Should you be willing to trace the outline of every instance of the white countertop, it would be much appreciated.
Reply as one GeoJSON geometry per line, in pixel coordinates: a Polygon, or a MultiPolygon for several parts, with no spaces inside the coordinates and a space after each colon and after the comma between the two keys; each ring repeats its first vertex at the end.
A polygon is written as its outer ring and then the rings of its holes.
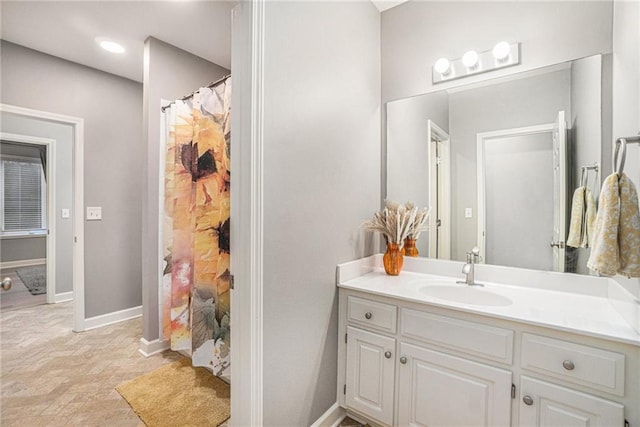
{"type": "Polygon", "coordinates": [[[497,318],[511,320],[625,343],[640,346],[640,335],[614,308],[607,297],[522,286],[515,286],[493,283],[483,280],[477,280],[485,285],[482,289],[505,297],[512,301],[510,305],[476,305],[435,298],[421,291],[426,281],[433,280],[448,281],[453,286],[468,286],[455,284],[455,280],[459,280],[463,277],[444,276],[406,271],[402,271],[399,276],[389,276],[379,267],[371,266],[367,269],[362,269],[362,275],[339,275],[338,287],[418,303],[497,318]]]}

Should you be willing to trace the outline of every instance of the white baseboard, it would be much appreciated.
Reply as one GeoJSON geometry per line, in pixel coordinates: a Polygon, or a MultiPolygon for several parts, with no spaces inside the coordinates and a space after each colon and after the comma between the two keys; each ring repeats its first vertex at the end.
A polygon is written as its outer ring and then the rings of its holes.
{"type": "Polygon", "coordinates": [[[347,415],[345,409],[343,408],[336,402],[317,420],[310,427],[337,427],[347,415]]]}
{"type": "Polygon", "coordinates": [[[139,306],[131,308],[84,319],[82,331],[84,331],[93,329],[108,325],[142,316],[142,306],[139,306]]]}
{"type": "Polygon", "coordinates": [[[46,264],[46,257],[41,259],[34,259],[22,260],[14,261],[0,262],[0,269],[10,269],[30,266],[34,266],[39,265],[46,264]]]}
{"type": "Polygon", "coordinates": [[[145,357],[149,357],[162,352],[170,348],[169,342],[157,339],[151,341],[141,338],[139,343],[139,347],[138,351],[145,357]]]}
{"type": "Polygon", "coordinates": [[[74,299],[74,293],[75,292],[71,291],[70,292],[66,292],[57,294],[55,294],[54,301],[54,303],[60,303],[64,302],[71,301],[74,299]]]}

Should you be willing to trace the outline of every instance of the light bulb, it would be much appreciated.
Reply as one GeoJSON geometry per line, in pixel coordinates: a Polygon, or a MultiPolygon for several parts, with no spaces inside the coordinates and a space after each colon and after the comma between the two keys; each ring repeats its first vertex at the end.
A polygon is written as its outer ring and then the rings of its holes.
{"type": "Polygon", "coordinates": [[[125,48],[121,45],[115,42],[108,40],[101,40],[103,41],[99,41],[99,45],[104,49],[112,53],[123,53],[125,52],[125,48]]]}
{"type": "Polygon", "coordinates": [[[470,50],[465,53],[462,58],[462,62],[467,68],[471,68],[475,67],[478,63],[479,57],[477,52],[473,50],[470,50]]]}
{"type": "Polygon", "coordinates": [[[509,43],[503,41],[498,43],[494,46],[494,47],[492,51],[494,58],[500,61],[505,60],[510,54],[510,47],[509,43]]]}
{"type": "Polygon", "coordinates": [[[450,63],[448,59],[446,58],[440,58],[435,62],[434,67],[435,71],[443,75],[447,75],[450,70],[450,63]]]}

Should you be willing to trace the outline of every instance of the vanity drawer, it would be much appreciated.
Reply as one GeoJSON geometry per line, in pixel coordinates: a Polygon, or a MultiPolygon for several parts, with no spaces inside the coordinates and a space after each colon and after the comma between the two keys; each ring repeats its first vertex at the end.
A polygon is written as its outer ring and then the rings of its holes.
{"type": "Polygon", "coordinates": [[[397,307],[393,305],[377,302],[353,296],[348,296],[347,320],[350,322],[393,333],[397,332],[396,331],[397,307]]]}
{"type": "Polygon", "coordinates": [[[531,334],[523,333],[522,340],[521,365],[523,369],[538,372],[574,383],[620,396],[624,396],[624,371],[625,355],[570,342],[531,334]]]}
{"type": "Polygon", "coordinates": [[[401,309],[401,334],[405,336],[491,360],[511,365],[513,357],[513,331],[505,329],[415,310],[405,308],[401,309]]]}

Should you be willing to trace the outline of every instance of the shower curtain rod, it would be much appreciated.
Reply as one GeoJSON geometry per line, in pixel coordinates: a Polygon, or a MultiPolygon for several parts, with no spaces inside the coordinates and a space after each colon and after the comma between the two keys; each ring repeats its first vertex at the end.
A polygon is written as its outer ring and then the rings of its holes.
{"type": "MultiPolygon", "coordinates": [[[[213,82],[212,82],[205,86],[205,87],[210,88],[216,87],[218,85],[224,82],[229,78],[231,77],[231,74],[228,74],[223,77],[213,82]]],[[[195,91],[179,99],[183,101],[192,98],[197,91],[195,91]]],[[[173,104],[175,103],[175,101],[171,101],[170,103],[166,105],[161,107],[161,111],[163,112],[173,104]]]]}

